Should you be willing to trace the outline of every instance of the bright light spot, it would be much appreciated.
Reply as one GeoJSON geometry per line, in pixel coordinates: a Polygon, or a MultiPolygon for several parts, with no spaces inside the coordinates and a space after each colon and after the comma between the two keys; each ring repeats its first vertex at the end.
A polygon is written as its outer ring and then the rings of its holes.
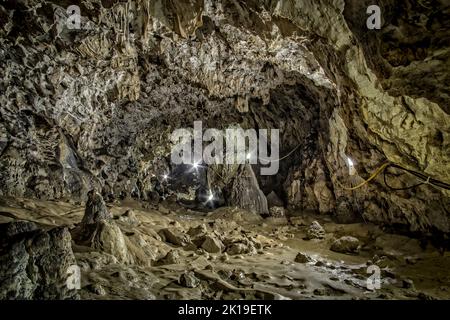
{"type": "Polygon", "coordinates": [[[349,158],[347,156],[347,159],[349,166],[354,166],[354,165],[353,161],[349,158]]]}
{"type": "Polygon", "coordinates": [[[212,201],[214,197],[213,192],[212,194],[211,189],[209,192],[210,194],[208,198],[208,201],[212,201]]]}
{"type": "Polygon", "coordinates": [[[349,173],[349,175],[352,176],[356,174],[356,169],[355,169],[353,161],[348,157],[347,158],[349,173]]]}
{"type": "Polygon", "coordinates": [[[166,173],[164,176],[163,174],[163,179],[166,180],[168,179],[168,175],[166,173]]]}
{"type": "Polygon", "coordinates": [[[246,157],[246,158],[248,161],[251,157],[251,153],[248,153],[246,157]]]}
{"type": "Polygon", "coordinates": [[[202,161],[198,161],[194,163],[191,163],[191,167],[192,166],[190,171],[194,171],[198,173],[198,169],[202,166],[200,164],[201,162],[202,161]]]}

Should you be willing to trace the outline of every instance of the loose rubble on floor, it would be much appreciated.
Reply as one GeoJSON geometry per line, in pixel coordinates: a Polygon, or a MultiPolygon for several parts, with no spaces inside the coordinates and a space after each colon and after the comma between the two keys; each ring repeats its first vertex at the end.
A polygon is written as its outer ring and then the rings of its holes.
{"type": "Polygon", "coordinates": [[[187,210],[169,202],[162,202],[155,208],[144,208],[139,202],[131,201],[107,205],[99,195],[91,194],[86,207],[69,204],[63,202],[5,198],[0,201],[1,250],[0,255],[0,299],[20,298],[29,299],[320,299],[450,299],[450,276],[447,271],[450,265],[450,254],[406,236],[389,234],[371,223],[337,224],[325,216],[302,216],[288,210],[285,215],[265,218],[241,209],[225,207],[206,213],[187,210]],[[80,268],[80,290],[67,285],[67,273],[73,265],[80,268]],[[373,271],[379,270],[380,289],[373,288],[373,271]]]}

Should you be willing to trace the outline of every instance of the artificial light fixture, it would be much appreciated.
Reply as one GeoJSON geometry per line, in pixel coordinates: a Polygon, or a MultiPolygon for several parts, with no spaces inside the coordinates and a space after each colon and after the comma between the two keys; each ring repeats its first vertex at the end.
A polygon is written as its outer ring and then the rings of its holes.
{"type": "Polygon", "coordinates": [[[201,167],[200,163],[202,162],[200,161],[196,161],[198,162],[191,163],[191,167],[192,166],[190,171],[194,171],[198,173],[198,169],[201,167]]]}
{"type": "Polygon", "coordinates": [[[349,168],[349,175],[352,176],[356,174],[356,169],[355,169],[353,161],[348,157],[347,156],[347,160],[349,168]]]}
{"type": "Polygon", "coordinates": [[[348,165],[350,166],[354,166],[354,164],[352,160],[348,157],[347,156],[348,165]]]}

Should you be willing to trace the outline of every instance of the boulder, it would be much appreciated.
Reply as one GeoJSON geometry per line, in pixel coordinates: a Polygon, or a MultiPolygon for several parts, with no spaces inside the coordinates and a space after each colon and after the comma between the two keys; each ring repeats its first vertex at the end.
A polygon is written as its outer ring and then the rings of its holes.
{"type": "Polygon", "coordinates": [[[325,231],[323,228],[317,221],[313,221],[309,227],[307,231],[306,239],[310,240],[311,239],[323,239],[325,235],[325,231]]]}
{"type": "Polygon", "coordinates": [[[360,247],[360,242],[357,238],[350,236],[343,236],[332,243],[330,250],[341,253],[357,253],[360,247]]]}
{"type": "Polygon", "coordinates": [[[236,255],[246,253],[248,250],[247,246],[243,243],[231,243],[233,244],[229,245],[226,251],[227,254],[232,255],[236,255]]]}
{"type": "Polygon", "coordinates": [[[133,259],[129,252],[125,241],[125,237],[120,229],[114,222],[110,221],[105,221],[95,224],[95,231],[91,233],[93,235],[90,241],[90,245],[91,247],[100,251],[108,253],[116,257],[119,262],[124,263],[132,263],[133,259]]]}
{"type": "Polygon", "coordinates": [[[185,287],[189,288],[193,288],[197,287],[200,283],[200,280],[196,277],[194,273],[190,271],[191,272],[186,272],[181,275],[179,280],[179,284],[185,287]]]}
{"type": "Polygon", "coordinates": [[[220,253],[222,250],[224,246],[222,242],[216,238],[211,236],[204,236],[202,240],[201,248],[205,250],[206,252],[211,253],[220,253]]]}
{"type": "Polygon", "coordinates": [[[308,256],[307,255],[300,252],[299,252],[295,258],[295,262],[300,263],[307,263],[312,261],[312,259],[308,256]]]}
{"type": "Polygon", "coordinates": [[[157,262],[157,265],[176,264],[179,264],[180,262],[180,256],[178,250],[170,250],[166,255],[166,256],[161,259],[157,262]]]}
{"type": "Polygon", "coordinates": [[[161,237],[163,241],[170,243],[177,246],[185,246],[190,243],[190,237],[182,232],[175,228],[163,228],[165,229],[161,229],[158,233],[161,237]]]}
{"type": "Polygon", "coordinates": [[[188,230],[187,234],[191,237],[195,237],[203,235],[207,232],[207,228],[205,224],[201,224],[196,227],[192,227],[188,230]]]}

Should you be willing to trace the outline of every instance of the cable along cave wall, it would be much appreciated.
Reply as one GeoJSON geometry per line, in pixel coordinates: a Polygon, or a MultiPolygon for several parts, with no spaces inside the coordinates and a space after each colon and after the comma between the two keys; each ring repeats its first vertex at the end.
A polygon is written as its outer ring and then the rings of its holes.
{"type": "MultiPolygon", "coordinates": [[[[0,5],[0,92],[0,191],[2,195],[85,202],[87,192],[95,186],[108,199],[131,197],[149,201],[153,190],[152,180],[170,171],[170,132],[181,127],[192,127],[194,121],[201,119],[205,127],[222,129],[232,125],[248,128],[278,127],[281,131],[281,156],[299,146],[295,153],[281,162],[279,175],[270,177],[257,176],[258,186],[266,196],[275,190],[287,207],[314,213],[332,214],[342,222],[366,220],[420,232],[438,231],[445,234],[450,231],[449,192],[426,184],[412,189],[393,191],[385,186],[382,175],[356,191],[347,191],[342,187],[362,182],[384,162],[389,161],[445,182],[450,181],[449,122],[448,112],[450,73],[449,8],[444,1],[377,1],[383,12],[382,30],[367,30],[366,23],[368,1],[269,0],[265,1],[155,0],[70,2],[81,7],[81,29],[67,30],[66,4],[56,1],[3,1],[0,5]],[[356,174],[349,177],[348,158],[354,163],[356,174]]],[[[401,188],[417,183],[417,179],[395,168],[388,168],[386,176],[392,187],[401,188]]],[[[237,178],[236,172],[229,170],[231,181],[237,178]]]]}

